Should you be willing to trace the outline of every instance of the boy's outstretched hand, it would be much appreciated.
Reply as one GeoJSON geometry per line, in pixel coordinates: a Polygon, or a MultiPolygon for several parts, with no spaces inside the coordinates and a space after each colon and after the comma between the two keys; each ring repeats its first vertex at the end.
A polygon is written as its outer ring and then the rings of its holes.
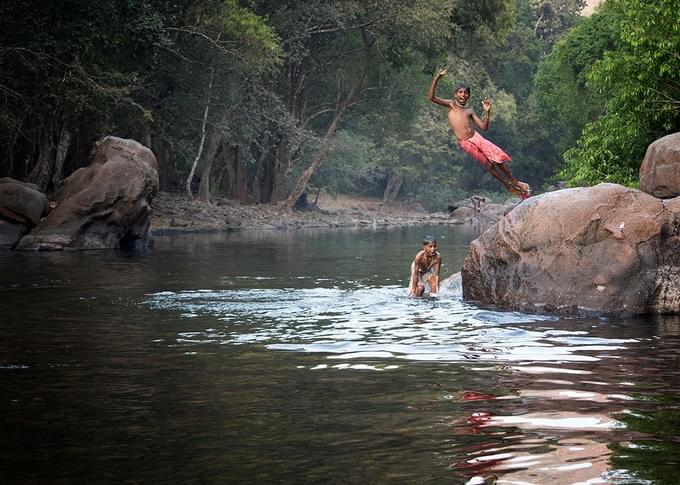
{"type": "Polygon", "coordinates": [[[438,72],[437,77],[437,78],[441,78],[448,74],[448,70],[446,69],[442,69],[438,72]]]}
{"type": "Polygon", "coordinates": [[[489,111],[491,108],[491,103],[488,99],[484,99],[482,102],[483,107],[484,111],[489,111]]]}

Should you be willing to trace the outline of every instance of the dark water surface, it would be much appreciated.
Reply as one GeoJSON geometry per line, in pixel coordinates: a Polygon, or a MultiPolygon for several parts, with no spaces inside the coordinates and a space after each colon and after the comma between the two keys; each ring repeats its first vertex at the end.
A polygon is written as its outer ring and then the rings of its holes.
{"type": "Polygon", "coordinates": [[[408,267],[424,233],[437,236],[446,275],[459,271],[474,230],[436,227],[386,230],[266,232],[160,237],[148,255],[114,252],[0,253],[0,482],[5,483],[374,483],[519,484],[680,483],[680,318],[648,318],[629,320],[575,320],[493,311],[462,302],[459,290],[447,291],[436,301],[407,299],[408,267]]]}

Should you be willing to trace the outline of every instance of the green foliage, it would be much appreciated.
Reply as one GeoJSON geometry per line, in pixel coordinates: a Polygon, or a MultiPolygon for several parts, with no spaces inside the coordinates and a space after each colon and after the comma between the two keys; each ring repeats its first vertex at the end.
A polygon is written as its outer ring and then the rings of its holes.
{"type": "Polygon", "coordinates": [[[490,76],[494,79],[499,88],[514,95],[518,102],[526,102],[531,92],[533,80],[543,52],[543,47],[531,28],[535,21],[529,0],[518,0],[516,8],[516,19],[512,29],[507,36],[499,40],[497,48],[489,49],[494,56],[486,65],[490,76]]]}
{"type": "Polygon", "coordinates": [[[551,54],[541,63],[534,81],[533,101],[539,123],[546,131],[559,155],[575,144],[585,125],[603,112],[604,100],[586,85],[587,75],[591,67],[604,57],[606,50],[613,48],[618,34],[613,25],[612,16],[603,9],[582,22],[569,35],[556,45],[551,54]]]}
{"type": "Polygon", "coordinates": [[[581,132],[574,127],[599,106],[578,94],[586,77],[580,74],[591,63],[585,39],[565,48],[541,84],[545,101],[539,114],[570,123],[571,132],[559,124],[540,126],[530,85],[545,49],[576,22],[572,10],[581,0],[547,0],[539,5],[529,0],[333,0],[328,2],[287,0],[103,0],[97,4],[83,0],[7,0],[0,5],[4,29],[0,33],[0,172],[23,177],[40,157],[54,159],[54,147],[65,129],[79,135],[69,151],[70,171],[86,162],[90,144],[106,133],[147,141],[161,162],[161,184],[181,179],[196,157],[201,139],[215,140],[212,153],[216,174],[246,172],[248,189],[258,184],[262,192],[273,191],[274,182],[292,182],[316,157],[327,133],[337,133],[330,154],[311,183],[334,190],[382,194],[389,176],[401,178],[401,195],[437,209],[471,191],[498,189],[498,183],[460,151],[452,137],[444,112],[424,99],[431,77],[438,67],[448,66],[451,73],[439,86],[443,95],[449,97],[455,81],[467,81],[472,87],[471,105],[479,112],[481,99],[488,97],[494,102],[490,138],[514,156],[514,173],[541,181],[555,173],[551,136],[565,147],[581,132]],[[547,3],[556,16],[546,17],[541,6],[547,3]],[[558,70],[567,65],[572,71],[568,77],[558,70]],[[559,89],[548,89],[555,80],[561,83],[559,89]],[[201,131],[207,107],[207,130],[201,131]],[[577,114],[569,107],[580,102],[577,114]]]}
{"type": "Polygon", "coordinates": [[[455,5],[452,20],[454,24],[462,26],[464,31],[473,32],[479,31],[487,33],[490,31],[495,32],[501,35],[507,32],[511,27],[513,23],[515,11],[515,2],[512,0],[478,0],[474,1],[466,0],[458,0],[455,5]]]}
{"type": "MultiPolygon", "coordinates": [[[[54,157],[54,148],[62,134],[77,131],[80,139],[95,141],[103,135],[114,132],[119,116],[128,125],[143,122],[151,113],[137,102],[136,96],[145,74],[157,67],[159,53],[169,45],[169,37],[162,27],[163,11],[146,2],[103,0],[94,9],[92,3],[84,0],[52,1],[23,1],[9,0],[0,4],[0,16],[3,20],[3,28],[0,32],[0,121],[0,166],[6,174],[21,178],[28,175],[36,159],[48,160],[54,157]],[[12,164],[14,158],[28,161],[20,165],[12,164]]],[[[85,145],[80,153],[74,152],[73,158],[86,156],[90,149],[85,145]]]]}
{"type": "Polygon", "coordinates": [[[576,146],[565,154],[566,168],[564,173],[575,183],[593,184],[605,180],[633,186],[647,146],[656,139],[680,128],[680,10],[676,1],[662,1],[658,2],[610,0],[598,13],[609,16],[613,28],[620,35],[614,49],[606,53],[603,59],[595,64],[587,76],[588,85],[595,94],[605,99],[606,112],[599,118],[588,124],[576,146]]]}
{"type": "Polygon", "coordinates": [[[195,4],[188,12],[189,26],[194,29],[194,34],[205,34],[205,38],[209,38],[219,54],[228,58],[233,61],[235,59],[244,64],[250,70],[261,71],[265,69],[279,65],[282,59],[282,51],[279,37],[272,28],[264,19],[248,8],[239,5],[236,0],[205,0],[195,4]]]}
{"type": "Polygon", "coordinates": [[[378,153],[377,148],[373,142],[365,136],[351,131],[342,130],[337,133],[335,148],[330,155],[328,161],[315,178],[315,183],[324,187],[332,193],[352,193],[382,197],[382,190],[384,186],[384,175],[376,160],[378,153]]]}

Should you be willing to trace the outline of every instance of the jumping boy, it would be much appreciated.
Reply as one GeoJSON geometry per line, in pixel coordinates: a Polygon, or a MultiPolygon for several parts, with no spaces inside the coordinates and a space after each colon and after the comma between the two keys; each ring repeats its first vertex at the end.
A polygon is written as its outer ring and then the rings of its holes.
{"type": "Polygon", "coordinates": [[[490,117],[491,103],[488,99],[484,99],[482,103],[484,112],[481,120],[473,109],[466,106],[470,96],[470,87],[463,84],[458,85],[454,94],[454,100],[448,100],[440,98],[435,95],[437,82],[449,72],[444,68],[434,76],[428,92],[428,100],[448,108],[448,119],[458,143],[463,150],[483,165],[489,173],[501,182],[509,192],[524,199],[530,197],[530,189],[529,185],[518,180],[511,172],[506,163],[511,161],[511,157],[500,148],[483,137],[475,129],[473,123],[482,130],[488,130],[490,117]]]}
{"type": "Polygon", "coordinates": [[[422,243],[423,249],[416,254],[411,266],[411,275],[409,287],[409,296],[420,297],[424,295],[426,283],[430,288],[429,297],[438,297],[441,262],[442,258],[437,251],[437,241],[431,236],[424,236],[422,243]]]}

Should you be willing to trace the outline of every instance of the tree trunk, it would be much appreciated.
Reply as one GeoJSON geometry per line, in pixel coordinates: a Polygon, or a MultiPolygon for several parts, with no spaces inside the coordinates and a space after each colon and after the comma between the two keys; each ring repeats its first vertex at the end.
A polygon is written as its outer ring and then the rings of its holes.
{"type": "Polygon", "coordinates": [[[278,202],[284,200],[286,197],[288,189],[287,179],[292,164],[291,162],[287,136],[283,136],[279,142],[273,164],[273,181],[271,197],[271,202],[278,202]]]}
{"type": "Polygon", "coordinates": [[[202,124],[201,137],[198,152],[194,161],[191,169],[186,181],[186,185],[185,186],[187,195],[189,199],[193,199],[193,195],[191,190],[191,186],[195,172],[203,150],[206,134],[206,127],[211,97],[212,85],[213,85],[214,69],[212,69],[208,89],[208,93],[202,124]]]}
{"type": "Polygon", "coordinates": [[[7,176],[17,179],[20,177],[15,176],[14,171],[15,154],[16,146],[19,137],[22,131],[23,121],[23,117],[17,125],[12,135],[11,140],[8,146],[7,153],[8,160],[7,167],[7,176]]]}
{"type": "Polygon", "coordinates": [[[225,131],[225,126],[229,117],[229,112],[226,108],[221,116],[218,124],[214,126],[212,130],[203,164],[201,168],[201,175],[199,185],[199,199],[205,202],[210,202],[211,198],[210,182],[214,164],[224,140],[225,131]]]}
{"type": "Polygon", "coordinates": [[[40,136],[40,140],[36,162],[31,171],[28,177],[28,181],[35,184],[43,191],[47,191],[54,171],[55,150],[54,137],[54,120],[49,120],[45,124],[40,136]]]}
{"type": "Polygon", "coordinates": [[[237,200],[242,202],[247,199],[247,172],[246,168],[244,164],[240,162],[240,158],[238,155],[238,149],[235,149],[235,156],[233,161],[235,168],[235,174],[234,187],[233,198],[237,200]]]}
{"type": "Polygon", "coordinates": [[[304,170],[290,194],[283,204],[290,208],[294,205],[306,189],[309,181],[316,171],[330,150],[332,141],[339,121],[345,109],[339,109],[335,114],[333,120],[327,130],[317,152],[307,169],[304,170]]]}
{"type": "Polygon", "coordinates": [[[165,142],[161,142],[161,146],[157,148],[158,154],[158,160],[159,190],[164,191],[168,191],[170,175],[172,169],[170,162],[169,164],[171,153],[169,145],[165,142]]]}
{"type": "Polygon", "coordinates": [[[199,185],[198,197],[201,201],[210,202],[211,198],[210,189],[210,180],[215,159],[218,153],[223,137],[223,132],[220,126],[215,126],[211,134],[203,164],[201,168],[201,175],[199,185]]]}
{"type": "Polygon", "coordinates": [[[403,177],[395,172],[390,170],[388,174],[388,178],[384,192],[383,199],[383,203],[388,204],[395,201],[403,184],[403,177]]]}
{"type": "Polygon", "coordinates": [[[211,203],[210,182],[211,174],[213,165],[214,157],[206,158],[206,159],[201,170],[201,175],[199,181],[198,195],[198,199],[204,202],[211,203]]]}
{"type": "Polygon", "coordinates": [[[57,145],[54,165],[54,169],[52,177],[52,186],[56,187],[63,177],[64,162],[71,146],[72,134],[64,125],[62,128],[59,141],[57,145]]]}
{"type": "Polygon", "coordinates": [[[225,164],[222,164],[218,170],[218,174],[216,178],[216,182],[215,185],[220,192],[225,196],[227,192],[224,188],[225,181],[224,180],[226,172],[226,168],[225,164]]]}
{"type": "Polygon", "coordinates": [[[269,203],[273,200],[272,196],[274,185],[274,176],[275,170],[274,168],[276,163],[273,149],[270,149],[264,159],[264,171],[260,185],[260,197],[259,202],[264,203],[269,203]]]}
{"type": "MultiPolygon", "coordinates": [[[[271,202],[277,202],[284,201],[288,194],[288,177],[295,159],[291,153],[290,138],[285,132],[280,135],[278,143],[274,142],[277,146],[276,155],[271,165],[272,169],[271,176],[271,195],[268,200],[271,202]]],[[[303,57],[293,62],[289,60],[288,67],[288,83],[286,105],[287,110],[293,119],[301,121],[303,117],[302,112],[304,103],[301,102],[303,92],[305,91],[306,83],[305,67],[307,63],[308,56],[305,54],[303,57]]]]}
{"type": "MultiPolygon", "coordinates": [[[[224,166],[226,170],[227,178],[226,194],[229,199],[233,199],[235,192],[235,184],[236,178],[235,164],[232,158],[237,158],[236,153],[232,157],[228,157],[227,150],[225,150],[224,162],[224,166]]],[[[228,151],[231,152],[231,150],[228,151]]]]}
{"type": "Polygon", "coordinates": [[[269,153],[269,138],[266,134],[262,146],[262,150],[257,160],[255,172],[251,186],[251,192],[253,203],[259,203],[263,202],[262,195],[262,190],[265,180],[267,157],[269,153]]]}
{"type": "Polygon", "coordinates": [[[304,170],[293,189],[283,204],[287,207],[293,207],[297,201],[306,189],[310,179],[315,173],[331,149],[332,142],[340,120],[349,107],[355,103],[359,97],[370,65],[370,55],[373,42],[369,40],[366,32],[362,29],[362,36],[364,53],[361,71],[360,75],[356,79],[345,99],[338,102],[333,118],[315,155],[307,169],[304,170]]]}

